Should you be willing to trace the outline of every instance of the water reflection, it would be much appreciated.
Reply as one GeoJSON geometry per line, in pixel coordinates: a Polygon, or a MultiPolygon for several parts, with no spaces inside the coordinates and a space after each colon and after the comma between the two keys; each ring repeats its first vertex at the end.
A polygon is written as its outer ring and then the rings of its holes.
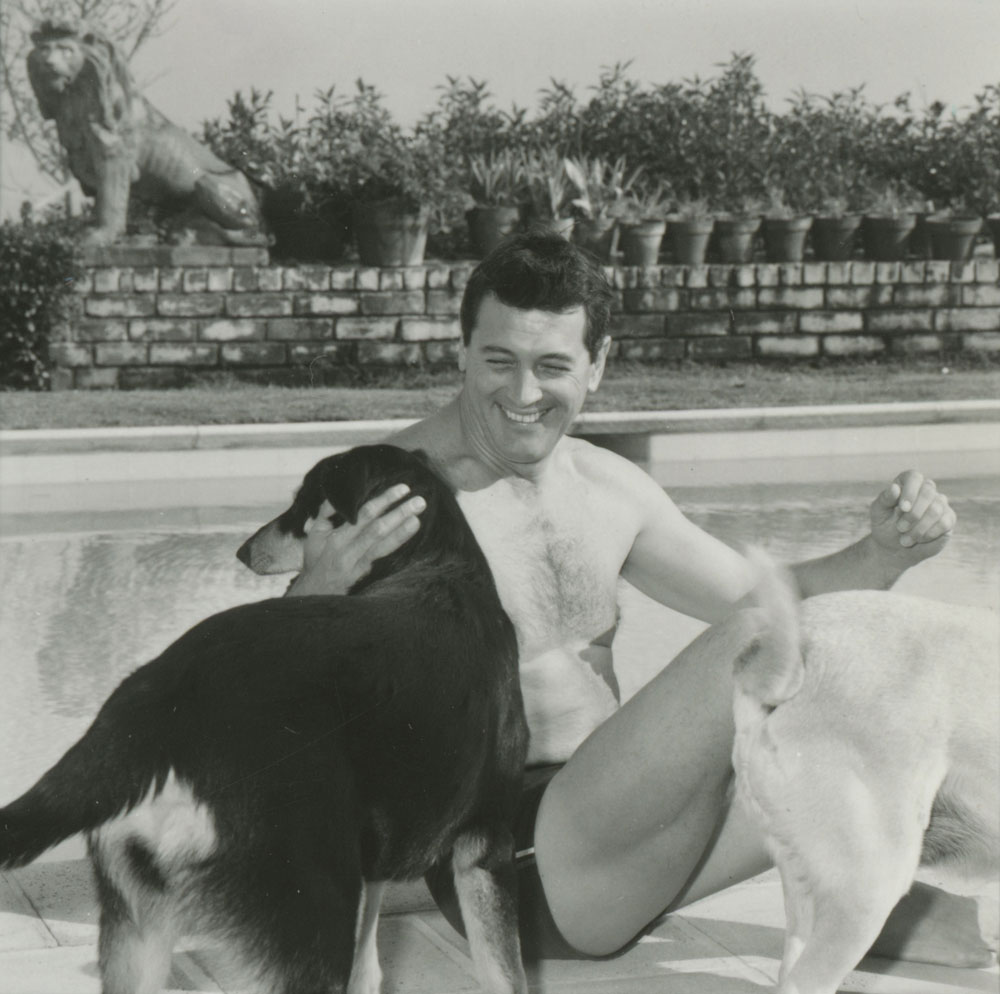
{"type": "MultiPolygon", "coordinates": [[[[283,593],[287,578],[253,576],[233,558],[235,549],[261,520],[256,517],[203,531],[156,533],[132,530],[25,536],[3,540],[0,553],[0,799],[26,786],[82,732],[105,697],[126,673],[154,656],[196,621],[233,605],[283,593]]],[[[834,551],[865,533],[866,507],[873,494],[871,487],[837,485],[835,497],[828,486],[765,486],[679,491],[673,494],[690,518],[731,545],[764,544],[780,559],[796,560],[834,551]]],[[[949,482],[962,527],[943,554],[905,577],[901,589],[949,601],[997,606],[1000,585],[1000,495],[995,481],[949,482]]],[[[630,695],[701,629],[699,625],[664,609],[622,585],[623,620],[615,651],[624,695],[630,695]]]]}

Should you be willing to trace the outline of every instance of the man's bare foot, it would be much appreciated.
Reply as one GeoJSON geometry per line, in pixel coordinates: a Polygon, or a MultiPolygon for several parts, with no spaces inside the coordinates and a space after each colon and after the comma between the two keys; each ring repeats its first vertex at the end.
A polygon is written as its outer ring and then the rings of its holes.
{"type": "Polygon", "coordinates": [[[918,881],[895,907],[870,951],[871,955],[903,960],[936,964],[961,968],[978,968],[991,966],[997,959],[997,936],[984,936],[975,898],[955,895],[918,881]]]}

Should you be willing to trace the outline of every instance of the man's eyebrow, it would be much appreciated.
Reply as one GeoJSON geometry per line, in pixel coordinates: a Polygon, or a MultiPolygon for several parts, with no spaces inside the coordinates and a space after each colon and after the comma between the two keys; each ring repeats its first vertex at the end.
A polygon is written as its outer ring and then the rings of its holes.
{"type": "MultiPolygon", "coordinates": [[[[550,352],[537,357],[537,361],[561,361],[569,364],[573,364],[574,358],[571,354],[557,352],[550,352]]],[[[482,352],[488,353],[500,354],[506,356],[514,356],[514,352],[499,345],[490,345],[483,346],[482,352]]]]}

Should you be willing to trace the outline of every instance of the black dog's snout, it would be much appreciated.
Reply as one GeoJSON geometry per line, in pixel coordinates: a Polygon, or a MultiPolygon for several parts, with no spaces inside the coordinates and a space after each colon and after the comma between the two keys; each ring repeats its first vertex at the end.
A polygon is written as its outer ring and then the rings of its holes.
{"type": "Polygon", "coordinates": [[[252,541],[252,537],[244,542],[237,551],[235,555],[245,566],[250,567],[251,565],[251,545],[252,541]]]}

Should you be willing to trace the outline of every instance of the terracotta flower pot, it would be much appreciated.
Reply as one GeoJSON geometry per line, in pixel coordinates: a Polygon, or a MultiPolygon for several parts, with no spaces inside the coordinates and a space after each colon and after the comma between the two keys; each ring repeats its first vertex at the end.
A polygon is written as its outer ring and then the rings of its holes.
{"type": "Polygon", "coordinates": [[[926,222],[931,244],[931,258],[955,261],[963,261],[970,258],[975,240],[983,224],[982,218],[978,217],[960,216],[962,217],[929,217],[926,222]]]}
{"type": "Polygon", "coordinates": [[[332,209],[323,205],[307,205],[301,192],[279,189],[268,194],[264,202],[264,211],[268,226],[274,239],[272,254],[278,259],[294,259],[298,261],[337,261],[342,258],[350,237],[350,227],[348,213],[341,208],[332,209]]]}
{"type": "Polygon", "coordinates": [[[896,261],[905,258],[908,238],[916,223],[916,214],[910,213],[894,216],[865,215],[862,224],[862,238],[866,259],[878,261],[896,261]]]}
{"type": "Polygon", "coordinates": [[[929,215],[925,212],[917,212],[915,216],[915,224],[907,239],[906,250],[907,255],[916,259],[925,260],[932,258],[932,249],[930,231],[928,225],[929,215]]]}
{"type": "Polygon", "coordinates": [[[414,209],[404,200],[387,200],[378,202],[356,204],[354,212],[354,229],[360,260],[363,265],[388,267],[418,265],[423,261],[428,230],[429,211],[425,208],[414,209]]]}
{"type": "Polygon", "coordinates": [[[661,244],[666,230],[666,222],[661,220],[647,220],[639,222],[622,225],[619,238],[624,264],[630,266],[654,266],[658,262],[661,244]]]}
{"type": "Polygon", "coordinates": [[[516,230],[520,222],[521,214],[519,206],[499,205],[497,206],[476,206],[469,210],[466,215],[470,239],[474,252],[480,257],[487,255],[505,238],[516,230]]]}
{"type": "Polygon", "coordinates": [[[860,215],[852,214],[830,216],[816,216],[811,229],[811,238],[815,258],[820,261],[845,261],[852,258],[857,231],[860,227],[862,219],[860,215]]]}
{"type": "Polygon", "coordinates": [[[763,233],[766,259],[771,262],[798,262],[803,260],[806,238],[813,222],[811,215],[788,218],[763,218],[763,233]]]}
{"type": "Polygon", "coordinates": [[[673,261],[677,264],[686,265],[699,265],[704,263],[707,250],[714,224],[714,218],[683,219],[669,216],[667,220],[666,238],[673,261]]]}
{"type": "Polygon", "coordinates": [[[617,222],[615,218],[604,217],[589,219],[580,219],[575,222],[572,234],[572,240],[583,248],[589,251],[599,260],[603,262],[609,262],[617,244],[617,222]]]}
{"type": "Polygon", "coordinates": [[[991,234],[994,246],[994,253],[996,258],[1000,260],[1000,214],[987,216],[986,222],[991,234]]]}
{"type": "Polygon", "coordinates": [[[714,224],[712,242],[715,257],[722,263],[741,264],[752,262],[755,237],[761,226],[761,217],[717,217],[714,224]]]}

